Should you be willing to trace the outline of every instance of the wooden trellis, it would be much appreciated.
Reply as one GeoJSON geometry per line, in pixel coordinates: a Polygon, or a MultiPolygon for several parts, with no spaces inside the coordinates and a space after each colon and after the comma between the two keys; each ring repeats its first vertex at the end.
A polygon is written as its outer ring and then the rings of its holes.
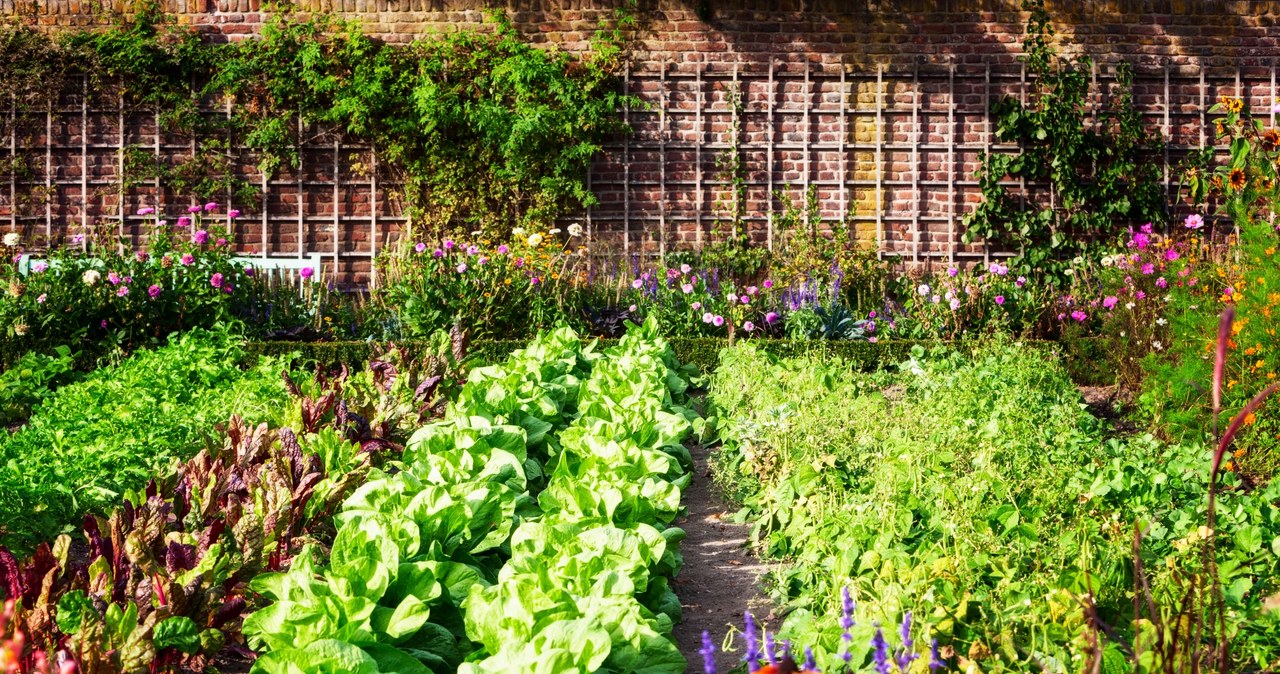
{"type": "MultiPolygon", "coordinates": [[[[1008,253],[962,242],[961,217],[979,192],[974,174],[981,153],[1012,151],[995,140],[989,104],[1004,95],[1026,97],[1029,81],[1020,66],[944,62],[858,68],[771,61],[767,62],[665,64],[626,70],[620,84],[647,103],[620,111],[635,132],[610,146],[591,172],[590,185],[601,201],[584,214],[586,227],[598,247],[630,255],[653,255],[706,245],[727,215],[717,208],[737,179],[747,188],[746,220],[758,245],[777,246],[781,240],[779,193],[802,205],[808,189],[816,190],[823,227],[841,221],[881,252],[918,264],[977,262],[1008,253]],[[725,176],[718,160],[731,151],[740,154],[742,175],[725,176]],[[735,89],[743,97],[740,115],[730,97],[735,89]]],[[[154,111],[129,110],[117,96],[90,96],[86,84],[40,112],[8,105],[8,143],[0,142],[0,160],[23,159],[31,171],[10,171],[0,192],[0,227],[40,239],[82,232],[94,223],[113,223],[123,240],[141,241],[144,219],[133,214],[142,205],[187,205],[155,180],[120,192],[126,148],[145,148],[158,159],[196,153],[199,139],[168,137],[154,111]]],[[[320,252],[339,279],[366,280],[374,257],[400,233],[405,222],[390,181],[378,175],[376,152],[331,133],[299,127],[299,134],[312,139],[299,151],[301,165],[272,176],[262,175],[246,158],[252,155],[229,138],[232,169],[262,192],[256,204],[234,204],[247,214],[235,226],[243,250],[265,257],[307,257],[320,252]]],[[[1208,109],[1219,94],[1241,95],[1252,114],[1275,122],[1276,70],[1270,65],[1222,71],[1194,66],[1163,65],[1134,72],[1135,99],[1149,126],[1166,136],[1163,179],[1171,195],[1177,186],[1176,164],[1185,153],[1210,143],[1208,109]]],[[[1114,79],[1111,66],[1105,64],[1092,73],[1095,106],[1114,79]]],[[[1033,192],[1042,186],[1019,184],[1017,188],[1033,192]]]]}

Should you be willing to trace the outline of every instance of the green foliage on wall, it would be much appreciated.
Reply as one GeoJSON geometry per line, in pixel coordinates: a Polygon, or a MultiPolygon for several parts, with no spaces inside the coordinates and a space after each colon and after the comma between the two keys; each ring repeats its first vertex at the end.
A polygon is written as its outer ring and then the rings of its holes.
{"type": "Polygon", "coordinates": [[[23,26],[0,27],[0,98],[12,99],[20,110],[44,111],[65,93],[122,94],[130,109],[154,110],[164,130],[201,138],[200,167],[152,154],[150,148],[129,148],[122,188],[152,178],[205,197],[245,191],[250,186],[235,176],[236,144],[249,147],[262,171],[270,174],[299,164],[298,149],[307,141],[335,135],[374,148],[378,166],[354,166],[357,171],[381,170],[399,190],[412,223],[436,230],[492,231],[544,223],[596,201],[586,184],[589,164],[608,137],[628,130],[615,113],[627,101],[613,74],[622,64],[632,17],[626,8],[598,29],[589,52],[580,56],[528,44],[500,11],[490,11],[485,27],[424,38],[403,46],[387,45],[362,33],[359,24],[322,16],[303,19],[286,11],[271,16],[258,39],[213,45],[151,5],[107,29],[69,32],[52,37],[23,26]]]}
{"type": "Polygon", "coordinates": [[[1119,63],[1106,107],[1092,116],[1089,102],[1093,63],[1087,56],[1072,63],[1058,57],[1049,40],[1054,32],[1042,0],[1025,0],[1022,6],[1031,12],[1022,59],[1032,80],[1026,102],[1010,95],[995,103],[992,108],[998,141],[1017,144],[1018,152],[984,154],[977,176],[984,200],[964,218],[966,243],[980,239],[1022,252],[1017,270],[1048,269],[1089,251],[1114,245],[1117,233],[1131,225],[1163,220],[1166,201],[1155,156],[1163,141],[1145,129],[1132,97],[1132,74],[1128,64],[1119,63]],[[1048,183],[1054,200],[1049,205],[1034,202],[1010,182],[1022,180],[1048,183]]]}

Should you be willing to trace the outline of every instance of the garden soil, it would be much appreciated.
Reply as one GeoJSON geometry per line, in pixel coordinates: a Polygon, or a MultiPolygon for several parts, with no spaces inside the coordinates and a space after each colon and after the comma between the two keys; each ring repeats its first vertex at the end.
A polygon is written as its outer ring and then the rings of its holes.
{"type": "Polygon", "coordinates": [[[688,534],[681,546],[685,565],[672,583],[683,607],[683,621],[674,628],[674,637],[689,663],[688,672],[702,672],[701,637],[704,630],[710,631],[717,648],[717,671],[725,672],[740,663],[743,653],[740,638],[735,643],[733,654],[720,651],[724,636],[732,629],[740,637],[743,612],[750,609],[764,627],[772,629],[776,624],[768,601],[760,590],[760,577],[767,567],[746,549],[750,525],[732,523],[727,505],[714,490],[707,461],[710,450],[696,445],[691,451],[695,464],[692,483],[683,495],[687,514],[674,523],[688,534]]]}

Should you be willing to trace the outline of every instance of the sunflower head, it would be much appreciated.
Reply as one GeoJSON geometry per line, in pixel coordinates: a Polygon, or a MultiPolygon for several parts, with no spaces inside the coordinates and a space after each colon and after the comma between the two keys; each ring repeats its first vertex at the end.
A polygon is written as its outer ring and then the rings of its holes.
{"type": "Polygon", "coordinates": [[[1247,183],[1247,177],[1244,170],[1241,168],[1233,168],[1229,174],[1229,184],[1232,190],[1238,191],[1243,190],[1247,183]]]}
{"type": "Polygon", "coordinates": [[[1270,128],[1265,131],[1262,136],[1262,143],[1265,150],[1270,151],[1274,151],[1280,147],[1280,131],[1274,128],[1270,128]]]}

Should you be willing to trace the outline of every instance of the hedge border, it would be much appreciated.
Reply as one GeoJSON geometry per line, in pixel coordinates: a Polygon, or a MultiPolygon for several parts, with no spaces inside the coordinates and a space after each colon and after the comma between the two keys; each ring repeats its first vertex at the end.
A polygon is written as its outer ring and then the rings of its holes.
{"type": "MultiPolygon", "coordinates": [[[[848,360],[856,370],[871,371],[906,360],[916,345],[930,349],[938,347],[971,348],[978,345],[977,341],[891,340],[872,343],[863,341],[801,341],[781,339],[753,339],[750,343],[778,357],[818,354],[848,360]]],[[[255,361],[260,357],[297,354],[296,364],[330,367],[366,361],[377,342],[248,342],[245,348],[248,360],[255,361]]],[[[1115,371],[1099,339],[1080,339],[1067,342],[1037,340],[1020,342],[1028,347],[1059,352],[1070,376],[1078,385],[1101,386],[1115,384],[1115,371]]],[[[719,338],[668,338],[670,344],[681,361],[695,366],[704,375],[716,367],[720,350],[728,345],[728,340],[719,338]]],[[[487,340],[472,343],[469,357],[482,364],[498,362],[514,351],[525,346],[527,340],[487,340]]],[[[427,348],[426,341],[404,340],[397,343],[410,348],[427,348]]],[[[617,339],[598,338],[600,349],[615,344],[617,339]]]]}

